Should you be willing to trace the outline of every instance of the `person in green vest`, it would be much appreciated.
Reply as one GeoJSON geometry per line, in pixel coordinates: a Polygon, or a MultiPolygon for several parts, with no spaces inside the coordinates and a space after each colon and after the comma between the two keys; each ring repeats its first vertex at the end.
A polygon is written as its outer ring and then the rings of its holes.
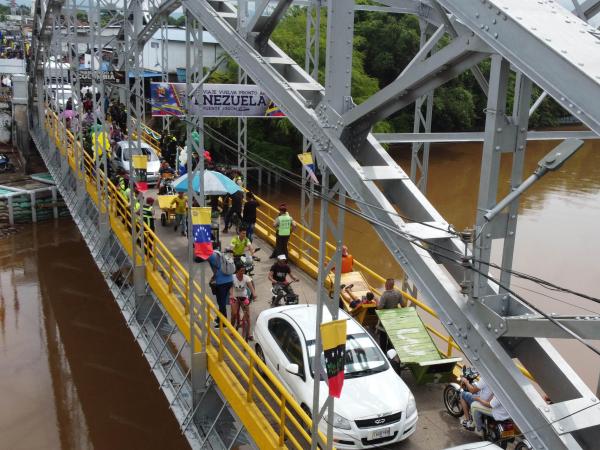
{"type": "Polygon", "coordinates": [[[152,197],[147,197],[143,209],[143,220],[146,225],[153,231],[155,231],[155,223],[153,210],[154,198],[152,197]]]}
{"type": "Polygon", "coordinates": [[[289,261],[288,248],[288,243],[291,233],[296,229],[296,223],[287,211],[287,205],[284,203],[279,206],[279,214],[273,223],[274,228],[277,230],[275,247],[271,256],[269,257],[272,259],[284,254],[289,261]]]}

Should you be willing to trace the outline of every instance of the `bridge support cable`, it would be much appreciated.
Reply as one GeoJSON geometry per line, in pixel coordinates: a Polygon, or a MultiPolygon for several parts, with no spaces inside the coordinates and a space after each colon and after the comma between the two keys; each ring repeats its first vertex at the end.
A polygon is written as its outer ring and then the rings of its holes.
{"type": "MultiPolygon", "coordinates": [[[[376,230],[423,295],[441,316],[448,330],[463,348],[465,355],[481,369],[500,399],[531,440],[543,448],[579,448],[572,434],[560,434],[548,424],[552,421],[543,407],[543,401],[530,382],[518,371],[511,358],[522,358],[522,348],[512,346],[500,337],[505,328],[498,326],[505,319],[490,306],[469,302],[458,286],[463,277],[463,270],[453,262],[433,259],[431,253],[407,240],[399,239],[396,231],[409,230],[426,240],[434,239],[451,253],[464,254],[465,244],[445,233],[433,234],[418,233],[412,225],[406,224],[393,213],[396,207],[416,220],[436,223],[439,229],[448,225],[391,158],[367,132],[371,125],[448,80],[469,69],[490,54],[490,47],[479,40],[480,28],[461,34],[445,47],[420,64],[416,63],[396,81],[362,104],[341,113],[332,108],[330,101],[324,101],[312,110],[314,104],[306,99],[306,85],[298,86],[281,78],[281,72],[270,66],[271,57],[258,53],[254,47],[234,31],[229,22],[235,11],[218,2],[204,0],[190,5],[190,9],[252,78],[260,81],[262,88],[278,103],[295,126],[315,143],[318,166],[329,168],[351,197],[356,198],[364,213],[377,219],[376,230]]],[[[595,398],[577,377],[565,380],[584,398],[595,398]]],[[[538,346],[537,368],[549,363],[550,355],[544,352],[545,344],[538,346]]],[[[344,82],[334,86],[326,86],[324,94],[339,91],[344,82]]],[[[488,294],[494,294],[497,287],[488,282],[485,288],[488,294]]],[[[337,3],[330,7],[328,18],[341,3],[337,3]]],[[[335,102],[347,102],[343,95],[335,97],[335,102]]],[[[286,56],[278,52],[280,62],[286,56]]],[[[343,29],[338,37],[343,42],[343,29]]]]}
{"type": "Polygon", "coordinates": [[[187,147],[187,194],[188,198],[187,227],[187,257],[188,261],[187,268],[190,280],[195,280],[198,271],[200,275],[200,292],[197,291],[195,282],[188,283],[187,298],[189,313],[190,337],[191,380],[193,393],[193,398],[190,421],[197,421],[196,413],[206,386],[207,372],[207,362],[206,343],[209,339],[208,335],[205,303],[206,281],[206,263],[201,264],[199,270],[195,262],[193,225],[195,221],[194,206],[205,207],[204,182],[203,175],[205,166],[204,149],[204,122],[201,108],[195,99],[202,98],[203,94],[203,28],[193,15],[184,9],[186,20],[186,92],[187,118],[186,125],[187,147]],[[193,182],[197,177],[200,181],[198,193],[193,186],[193,182]],[[194,157],[194,153],[198,155],[197,163],[194,157]],[[197,298],[201,299],[200,303],[195,302],[197,298]]]}

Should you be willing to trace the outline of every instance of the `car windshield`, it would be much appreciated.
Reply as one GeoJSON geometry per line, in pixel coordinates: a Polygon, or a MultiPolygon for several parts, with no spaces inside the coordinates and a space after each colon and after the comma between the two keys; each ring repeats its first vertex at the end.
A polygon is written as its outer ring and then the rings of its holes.
{"type": "MultiPolygon", "coordinates": [[[[148,147],[141,147],[140,152],[142,154],[146,155],[149,162],[152,161],[157,161],[158,159],[157,155],[148,147]]],[[[130,154],[131,152],[129,148],[128,148],[124,150],[123,157],[126,162],[130,159],[130,154]]]]}
{"type": "MultiPolygon", "coordinates": [[[[344,370],[346,379],[360,377],[387,370],[388,364],[382,352],[370,337],[365,333],[360,333],[347,336],[345,355],[345,366],[344,370]]],[[[311,372],[314,378],[313,359],[315,351],[315,340],[307,341],[308,356],[311,367],[311,372]]],[[[321,362],[323,367],[325,366],[324,355],[321,353],[321,362]]]]}

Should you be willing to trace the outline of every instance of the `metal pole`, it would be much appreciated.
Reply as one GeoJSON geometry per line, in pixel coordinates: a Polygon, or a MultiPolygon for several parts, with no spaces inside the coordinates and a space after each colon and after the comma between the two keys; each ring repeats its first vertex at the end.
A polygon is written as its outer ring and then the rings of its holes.
{"type": "Polygon", "coordinates": [[[320,236],[333,235],[336,251],[327,262],[327,240],[322,238],[319,242],[319,271],[317,281],[317,309],[315,338],[315,353],[313,357],[313,365],[315,373],[313,388],[312,431],[312,449],[315,450],[319,446],[318,425],[323,416],[327,424],[327,443],[326,448],[331,449],[333,445],[333,431],[334,397],[328,396],[322,408],[320,404],[320,394],[321,382],[327,376],[322,365],[321,358],[323,350],[320,326],[323,321],[323,311],[326,307],[333,320],[337,320],[339,310],[338,301],[340,293],[341,267],[341,249],[343,244],[344,222],[344,211],[343,207],[338,208],[337,224],[333,220],[329,213],[330,201],[339,193],[337,201],[342,207],[345,203],[345,191],[338,185],[330,189],[330,174],[328,169],[323,168],[322,175],[320,218],[320,236]],[[331,272],[335,266],[331,299],[324,287],[331,272]]]}
{"type": "MultiPolygon", "coordinates": [[[[241,172],[243,187],[247,186],[247,117],[238,117],[238,155],[238,159],[237,163],[238,167],[241,172]]],[[[247,36],[246,26],[248,17],[248,0],[238,0],[238,32],[244,36],[247,36]]],[[[238,70],[238,80],[240,84],[247,84],[248,78],[246,73],[240,68],[238,70]]]]}
{"type": "Polygon", "coordinates": [[[187,109],[187,167],[188,181],[187,190],[189,207],[187,216],[188,224],[188,271],[189,275],[188,298],[190,309],[190,325],[191,379],[193,395],[193,411],[195,411],[206,388],[207,370],[206,348],[202,346],[200,351],[196,351],[196,342],[205,343],[207,333],[205,316],[206,288],[206,263],[200,264],[200,293],[195,289],[195,282],[196,266],[194,262],[194,239],[192,215],[192,208],[196,205],[201,207],[205,206],[204,184],[204,144],[202,102],[195,99],[203,99],[202,81],[203,77],[203,26],[185,9],[186,19],[186,87],[187,109]],[[199,177],[199,190],[197,194],[193,188],[193,180],[199,177]],[[193,155],[195,151],[199,157],[197,166],[193,169],[193,155]],[[191,136],[194,131],[198,132],[199,136],[198,142],[191,136]],[[197,293],[200,299],[200,304],[196,305],[194,300],[197,293]],[[196,336],[196,327],[200,328],[200,336],[196,336]],[[193,311],[198,305],[198,315],[193,311]]]}

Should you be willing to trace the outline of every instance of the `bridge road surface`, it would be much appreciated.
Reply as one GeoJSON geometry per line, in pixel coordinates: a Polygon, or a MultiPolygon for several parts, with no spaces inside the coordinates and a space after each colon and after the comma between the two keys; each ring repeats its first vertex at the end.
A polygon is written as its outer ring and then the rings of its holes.
{"type": "MultiPolygon", "coordinates": [[[[415,433],[405,441],[391,445],[380,445],[379,449],[430,450],[436,450],[478,440],[477,436],[463,429],[460,425],[458,420],[446,413],[443,405],[442,394],[445,385],[441,384],[416,385],[409,370],[403,370],[401,376],[413,393],[416,399],[419,416],[415,433]]],[[[258,314],[269,307],[271,285],[267,277],[270,268],[275,260],[269,258],[273,248],[258,237],[254,237],[254,245],[262,249],[256,254],[262,261],[256,262],[253,279],[256,287],[258,299],[251,305],[251,319],[253,331],[258,314]]],[[[187,270],[187,238],[181,235],[181,229],[175,232],[171,223],[164,227],[160,223],[160,210],[155,207],[155,222],[157,235],[187,270]]],[[[312,304],[316,303],[316,280],[311,277],[290,263],[294,275],[301,280],[293,285],[294,291],[299,295],[301,304],[306,302],[312,304]]],[[[220,232],[222,248],[226,248],[235,234],[220,232]]],[[[207,265],[207,279],[213,273],[207,263],[202,263],[207,265]]],[[[196,274],[196,280],[200,283],[200,270],[196,274]]],[[[223,226],[221,221],[220,228],[222,232],[223,226]]],[[[147,195],[155,195],[154,191],[147,195]]]]}

